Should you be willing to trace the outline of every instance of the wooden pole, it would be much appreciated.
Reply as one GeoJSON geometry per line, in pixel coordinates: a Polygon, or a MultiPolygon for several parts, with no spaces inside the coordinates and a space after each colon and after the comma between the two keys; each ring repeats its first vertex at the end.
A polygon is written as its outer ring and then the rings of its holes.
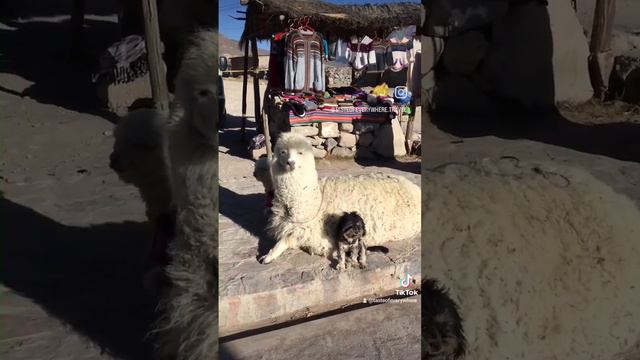
{"type": "Polygon", "coordinates": [[[159,30],[157,5],[156,0],[142,0],[145,32],[145,39],[153,100],[157,109],[163,112],[169,112],[168,87],[167,89],[166,75],[163,67],[161,45],[159,30]]]}
{"type": "Polygon", "coordinates": [[[86,4],[86,0],[73,0],[73,6],[71,19],[72,29],[72,51],[76,57],[80,58],[83,51],[84,41],[84,20],[86,4]]]}
{"type": "Polygon", "coordinates": [[[244,54],[243,81],[242,96],[242,112],[241,135],[241,140],[245,141],[246,126],[247,98],[248,69],[249,65],[248,62],[249,50],[249,46],[248,42],[251,40],[247,40],[245,43],[244,54]]]}
{"type": "Polygon", "coordinates": [[[258,67],[259,62],[257,46],[257,38],[254,38],[251,43],[252,47],[252,52],[254,60],[253,82],[254,102],[254,110],[256,127],[262,122],[261,111],[260,113],[261,108],[260,105],[261,101],[259,84],[258,67]]]}
{"type": "MultiPolygon", "coordinates": [[[[272,158],[272,151],[270,133],[270,129],[268,119],[268,115],[264,116],[264,113],[262,117],[263,121],[263,133],[265,137],[265,142],[267,154],[267,158],[270,159],[272,158]]],[[[266,103],[268,99],[265,95],[265,99],[264,103],[266,108],[266,103]]]]}
{"type": "MultiPolygon", "coordinates": [[[[415,99],[416,94],[412,94],[412,98],[411,102],[409,106],[411,113],[408,118],[406,129],[405,140],[405,146],[408,154],[410,154],[413,140],[412,139],[414,125],[415,99]]],[[[413,73],[414,62],[411,62],[408,67],[407,72],[407,81],[406,83],[407,89],[411,89],[411,85],[413,73]]],[[[402,119],[402,113],[399,118],[402,119]]],[[[404,110],[404,107],[401,109],[404,110]]]]}
{"type": "Polygon", "coordinates": [[[590,44],[589,69],[591,81],[594,92],[594,97],[602,101],[606,95],[608,88],[608,82],[613,66],[613,53],[611,49],[611,37],[615,15],[615,10],[616,4],[615,0],[597,0],[594,15],[593,25],[590,44]]]}

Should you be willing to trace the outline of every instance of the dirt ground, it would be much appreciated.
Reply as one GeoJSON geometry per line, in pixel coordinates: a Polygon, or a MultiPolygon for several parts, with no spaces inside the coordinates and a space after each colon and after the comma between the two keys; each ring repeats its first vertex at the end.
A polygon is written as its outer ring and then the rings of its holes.
{"type": "MultiPolygon", "coordinates": [[[[139,281],[142,271],[142,256],[149,230],[145,224],[143,205],[135,189],[122,183],[107,166],[113,140],[111,134],[115,118],[95,109],[89,78],[91,67],[71,62],[68,57],[68,23],[55,11],[42,11],[41,18],[19,21],[2,20],[0,30],[0,129],[1,139],[0,179],[3,196],[0,200],[4,224],[0,255],[0,324],[0,359],[149,359],[149,346],[143,337],[152,318],[153,304],[145,296],[139,281]],[[40,41],[43,33],[47,33],[47,41],[40,41]]],[[[522,161],[543,162],[578,168],[587,172],[621,196],[640,207],[640,117],[635,109],[620,111],[594,104],[592,109],[581,107],[564,108],[559,116],[530,119],[468,119],[464,122],[439,119],[424,123],[421,129],[425,179],[429,170],[450,162],[467,163],[485,158],[516,157],[522,161]]],[[[227,139],[221,145],[222,185],[238,179],[251,182],[251,161],[245,158],[234,138],[238,136],[236,119],[231,121],[227,139]]],[[[104,14],[88,20],[87,33],[93,40],[90,49],[97,51],[117,37],[113,17],[104,14]]],[[[463,296],[464,283],[446,282],[470,322],[483,308],[473,308],[463,296]]],[[[377,164],[382,168],[415,174],[421,169],[414,161],[377,164]]],[[[364,164],[340,161],[319,164],[322,169],[333,168],[362,171],[364,164]]],[[[635,346],[627,331],[612,347],[622,350],[635,346]]],[[[479,330],[469,330],[470,349],[480,349],[479,330]]],[[[535,352],[514,351],[507,358],[540,359],[535,352]]],[[[585,335],[558,333],[571,341],[585,335]]],[[[462,269],[465,263],[445,264],[451,269],[462,269]]],[[[444,265],[435,266],[428,271],[444,273],[444,265]]],[[[228,87],[227,99],[241,95],[228,87]]],[[[614,350],[610,350],[598,359],[612,359],[614,350]]],[[[638,269],[628,268],[624,276],[634,275],[638,269]]],[[[637,316],[640,309],[631,307],[627,310],[637,316]]],[[[533,341],[530,350],[545,343],[533,341]]],[[[229,111],[238,115],[237,106],[229,111]]]]}
{"type": "Polygon", "coordinates": [[[640,221],[640,149],[637,144],[640,133],[637,109],[617,104],[601,105],[587,104],[582,106],[561,106],[561,113],[548,119],[538,116],[480,119],[457,120],[437,118],[423,129],[423,192],[424,196],[423,227],[432,229],[423,238],[423,274],[443,281],[461,306],[469,344],[469,359],[637,359],[640,354],[640,335],[634,325],[640,317],[640,308],[635,300],[640,296],[634,279],[640,278],[638,231],[636,224],[640,221]],[[507,161],[543,175],[509,174],[491,162],[507,161]],[[545,177],[554,175],[559,178],[552,181],[545,177]]]}

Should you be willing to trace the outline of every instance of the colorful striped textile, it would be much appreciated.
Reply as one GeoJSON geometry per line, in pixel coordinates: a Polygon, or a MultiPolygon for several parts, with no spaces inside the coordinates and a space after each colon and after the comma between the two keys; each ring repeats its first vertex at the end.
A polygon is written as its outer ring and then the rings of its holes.
{"type": "Polygon", "coordinates": [[[355,122],[362,122],[385,123],[390,121],[391,117],[391,113],[387,112],[355,112],[337,111],[316,110],[312,111],[307,111],[304,117],[297,116],[293,112],[289,111],[289,124],[293,126],[305,124],[325,122],[350,123],[355,122]]]}

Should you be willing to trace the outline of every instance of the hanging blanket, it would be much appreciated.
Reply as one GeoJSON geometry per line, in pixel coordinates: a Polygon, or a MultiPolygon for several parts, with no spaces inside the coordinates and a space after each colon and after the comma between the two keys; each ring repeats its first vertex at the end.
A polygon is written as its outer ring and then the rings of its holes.
{"type": "Polygon", "coordinates": [[[369,112],[347,111],[337,111],[315,110],[313,111],[307,111],[303,117],[297,116],[291,110],[289,113],[289,124],[293,126],[313,123],[328,122],[345,123],[362,122],[385,123],[390,121],[395,116],[395,112],[369,112]]]}
{"type": "Polygon", "coordinates": [[[130,35],[110,46],[103,54],[100,58],[100,69],[98,73],[94,75],[93,82],[104,79],[111,84],[121,84],[131,82],[145,75],[148,71],[146,52],[146,46],[144,38],[138,35],[130,35]]]}

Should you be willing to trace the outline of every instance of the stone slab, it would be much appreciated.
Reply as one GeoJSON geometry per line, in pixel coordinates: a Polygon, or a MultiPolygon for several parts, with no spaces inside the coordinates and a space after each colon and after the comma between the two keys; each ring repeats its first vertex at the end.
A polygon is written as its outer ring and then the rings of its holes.
{"type": "MultiPolygon", "coordinates": [[[[221,336],[284,322],[339,308],[345,305],[361,302],[365,296],[394,294],[400,287],[400,279],[407,271],[419,281],[420,277],[420,237],[388,244],[389,254],[371,253],[368,257],[369,266],[366,270],[352,269],[339,273],[327,258],[312,256],[299,250],[290,250],[268,265],[260,264],[257,260],[258,250],[264,254],[273,244],[267,237],[264,230],[267,220],[264,207],[265,199],[261,185],[254,178],[222,179],[220,186],[220,240],[219,327],[221,336]]],[[[365,170],[349,170],[348,173],[361,173],[379,171],[399,173],[419,184],[419,174],[408,174],[386,168],[369,167],[365,170]]],[[[320,170],[320,176],[326,176],[330,172],[320,170]]]]}
{"type": "Polygon", "coordinates": [[[220,344],[221,360],[240,359],[260,359],[264,360],[297,359],[317,360],[332,359],[340,360],[373,359],[397,359],[416,360],[420,358],[420,296],[405,299],[407,303],[392,303],[376,305],[331,316],[260,334],[227,342],[220,344]]]}

